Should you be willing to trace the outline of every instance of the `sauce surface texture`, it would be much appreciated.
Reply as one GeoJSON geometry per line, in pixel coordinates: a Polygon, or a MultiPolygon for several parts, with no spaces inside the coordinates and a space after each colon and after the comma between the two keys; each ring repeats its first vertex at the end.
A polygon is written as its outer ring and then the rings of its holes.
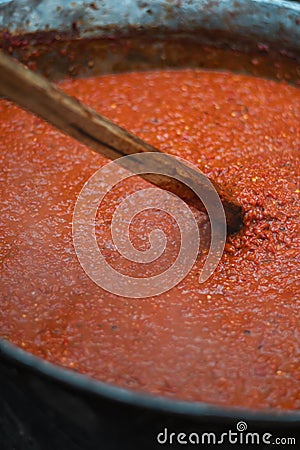
{"type": "MultiPolygon", "coordinates": [[[[197,282],[205,253],[201,252],[194,268],[182,282],[170,291],[154,298],[141,300],[121,298],[102,290],[87,277],[77,259],[72,242],[72,215],[76,199],[85,182],[107,160],[5,100],[0,101],[1,131],[1,288],[0,335],[28,351],[59,365],[126,388],[180,399],[254,408],[300,409],[299,188],[300,112],[300,90],[291,86],[248,76],[225,73],[185,70],[125,74],[62,82],[61,87],[164,152],[180,156],[196,164],[206,174],[234,192],[246,212],[244,230],[228,239],[224,255],[214,275],[202,285],[197,282]]],[[[104,254],[115,264],[113,247],[107,230],[115,207],[129,191],[151,186],[136,177],[115,190],[100,208],[97,220],[99,245],[104,254]]],[[[147,235],[156,220],[168,230],[175,224],[160,212],[153,211],[138,218],[133,233],[138,249],[147,249],[147,235]]],[[[176,231],[168,259],[177,248],[176,231]]],[[[129,266],[130,274],[142,275],[135,266],[129,266]]]]}

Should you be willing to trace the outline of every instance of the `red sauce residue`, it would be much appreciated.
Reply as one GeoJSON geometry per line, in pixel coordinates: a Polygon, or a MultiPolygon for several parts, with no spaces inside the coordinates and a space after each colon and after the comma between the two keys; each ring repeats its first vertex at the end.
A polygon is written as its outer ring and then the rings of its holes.
{"type": "MultiPolygon", "coordinates": [[[[203,254],[187,278],[172,290],[153,299],[133,300],[117,297],[102,290],[86,276],[77,260],[72,243],[71,226],[73,208],[78,194],[84,183],[106,160],[3,99],[0,103],[2,147],[1,154],[1,266],[1,336],[42,358],[110,383],[137,390],[182,399],[257,408],[300,409],[299,245],[299,172],[300,124],[300,91],[291,86],[248,76],[187,70],[183,71],[113,75],[61,83],[64,89],[163,151],[183,157],[198,165],[206,174],[234,191],[245,211],[245,227],[239,234],[228,239],[226,250],[215,274],[204,285],[197,282],[203,254]]],[[[106,202],[99,215],[98,232],[103,252],[113,259],[110,241],[105,232],[115,205],[127,192],[128,184],[120,187],[106,202]]],[[[148,229],[144,226],[136,230],[136,243],[142,248],[146,245],[141,235],[148,229]]],[[[147,187],[147,182],[136,179],[129,189],[147,187]]],[[[167,219],[159,215],[159,221],[168,226],[167,219]]]]}

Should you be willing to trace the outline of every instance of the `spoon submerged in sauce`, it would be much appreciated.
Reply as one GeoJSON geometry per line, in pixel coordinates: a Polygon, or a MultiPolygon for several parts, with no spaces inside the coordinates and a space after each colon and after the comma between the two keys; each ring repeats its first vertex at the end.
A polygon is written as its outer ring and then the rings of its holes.
{"type": "MultiPolygon", "coordinates": [[[[0,50],[0,94],[27,110],[42,118],[60,130],[76,139],[111,160],[115,160],[123,156],[146,152],[162,153],[157,149],[98,113],[78,100],[68,95],[52,83],[40,75],[33,72],[0,50]]],[[[181,164],[172,163],[167,158],[164,163],[166,173],[180,173],[181,177],[186,178],[187,183],[183,183],[173,178],[155,173],[148,173],[139,175],[157,186],[170,191],[200,210],[205,210],[204,206],[198,196],[187,186],[202,183],[198,172],[187,166],[183,173],[181,164]]],[[[243,216],[241,206],[230,192],[214,181],[210,180],[218,194],[223,205],[226,218],[228,233],[233,233],[241,229],[243,216]]],[[[158,157],[157,169],[163,169],[161,159],[158,157]]]]}

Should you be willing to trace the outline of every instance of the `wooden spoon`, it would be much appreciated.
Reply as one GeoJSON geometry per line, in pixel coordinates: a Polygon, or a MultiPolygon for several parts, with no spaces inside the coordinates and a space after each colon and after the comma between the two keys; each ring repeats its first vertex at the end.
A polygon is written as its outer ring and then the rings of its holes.
{"type": "MultiPolygon", "coordinates": [[[[23,108],[28,110],[89,147],[108,158],[114,160],[123,156],[143,152],[160,152],[160,151],[101,115],[78,100],[68,95],[43,77],[33,72],[0,50],[0,93],[23,108]]],[[[194,192],[184,184],[172,178],[156,174],[146,174],[141,176],[155,185],[172,192],[203,211],[204,206],[194,192]]],[[[240,229],[242,222],[242,209],[232,194],[214,181],[210,180],[218,193],[223,205],[226,217],[228,233],[232,233],[240,229]]],[[[199,183],[199,174],[189,167],[188,178],[194,182],[199,183]]],[[[176,172],[176,168],[172,166],[172,170],[176,172]]],[[[170,166],[170,161],[165,163],[170,166]]]]}

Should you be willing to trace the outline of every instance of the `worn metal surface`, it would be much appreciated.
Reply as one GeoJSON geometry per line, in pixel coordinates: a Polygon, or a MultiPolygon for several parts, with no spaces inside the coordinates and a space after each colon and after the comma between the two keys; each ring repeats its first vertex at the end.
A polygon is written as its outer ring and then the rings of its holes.
{"type": "Polygon", "coordinates": [[[185,30],[199,29],[216,30],[234,33],[243,31],[246,37],[258,37],[262,39],[291,42],[295,45],[300,46],[300,2],[281,0],[145,0],[96,0],[87,2],[70,0],[0,0],[0,29],[15,33],[55,30],[66,31],[76,28],[80,37],[92,37],[111,33],[114,26],[119,30],[126,30],[134,28],[152,29],[185,30]]]}

